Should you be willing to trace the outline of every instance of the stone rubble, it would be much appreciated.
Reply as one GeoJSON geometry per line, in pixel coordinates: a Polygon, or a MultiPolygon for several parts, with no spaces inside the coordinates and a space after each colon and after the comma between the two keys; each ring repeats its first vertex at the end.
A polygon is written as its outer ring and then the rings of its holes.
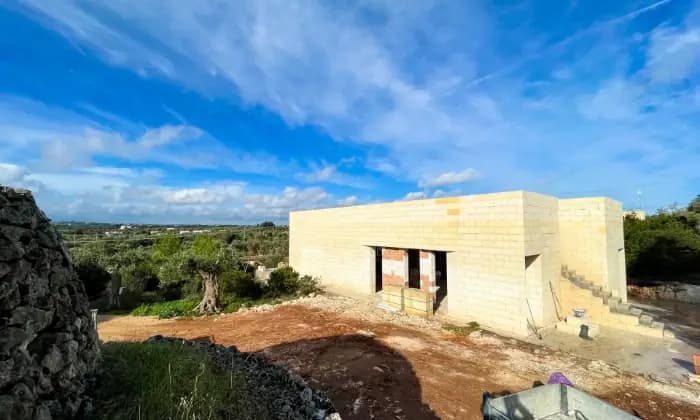
{"type": "Polygon", "coordinates": [[[37,207],[30,191],[0,186],[0,420],[46,419],[72,419],[90,410],[91,403],[84,393],[94,376],[99,357],[96,333],[90,317],[89,304],[84,288],[74,271],[70,258],[57,233],[51,226],[48,217],[37,207]]]}

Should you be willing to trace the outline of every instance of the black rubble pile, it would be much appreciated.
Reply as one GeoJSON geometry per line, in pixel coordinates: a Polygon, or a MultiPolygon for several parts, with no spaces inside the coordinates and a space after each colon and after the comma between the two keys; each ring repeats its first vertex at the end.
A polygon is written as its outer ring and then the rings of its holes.
{"type": "Polygon", "coordinates": [[[231,369],[242,374],[251,392],[255,405],[262,408],[274,418],[283,419],[299,419],[340,420],[340,416],[334,408],[330,400],[322,393],[313,389],[300,377],[279,366],[269,363],[261,356],[254,353],[239,352],[235,346],[228,347],[207,342],[194,341],[171,337],[155,336],[150,338],[145,342],[161,342],[178,343],[185,346],[191,346],[206,352],[211,359],[222,369],[226,370],[231,369]]]}
{"type": "Polygon", "coordinates": [[[45,420],[74,418],[90,408],[90,403],[84,394],[95,371],[99,355],[96,334],[90,317],[88,300],[82,284],[76,276],[70,258],[45,214],[39,209],[29,191],[0,186],[0,420],[40,419],[45,420]]]}

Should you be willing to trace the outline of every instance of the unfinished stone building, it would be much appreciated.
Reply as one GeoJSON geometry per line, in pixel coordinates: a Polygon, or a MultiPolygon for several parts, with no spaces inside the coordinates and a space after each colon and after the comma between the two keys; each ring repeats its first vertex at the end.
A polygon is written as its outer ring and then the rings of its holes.
{"type": "Polygon", "coordinates": [[[517,191],[294,212],[290,213],[290,264],[301,273],[318,277],[322,285],[330,291],[352,295],[381,295],[384,306],[429,316],[435,311],[458,320],[471,321],[516,335],[527,335],[554,325],[577,334],[580,324],[570,316],[574,308],[585,309],[592,334],[598,324],[663,337],[663,326],[627,305],[625,263],[621,203],[607,198],[561,199],[531,192],[517,191]]]}

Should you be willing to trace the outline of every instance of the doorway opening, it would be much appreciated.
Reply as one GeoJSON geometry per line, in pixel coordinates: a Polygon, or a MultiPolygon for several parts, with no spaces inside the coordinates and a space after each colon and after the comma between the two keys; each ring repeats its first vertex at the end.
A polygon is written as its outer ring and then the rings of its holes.
{"type": "Polygon", "coordinates": [[[419,250],[415,249],[407,249],[408,257],[408,272],[409,276],[408,281],[408,288],[416,288],[420,289],[421,285],[420,278],[420,255],[419,250]]]}
{"type": "Polygon", "coordinates": [[[382,291],[383,285],[383,279],[382,256],[382,247],[374,247],[375,257],[375,293],[382,291]]]}
{"type": "Polygon", "coordinates": [[[447,258],[446,260],[447,253],[444,251],[435,251],[435,277],[436,285],[438,288],[436,294],[436,308],[439,307],[447,295],[447,258]]]}

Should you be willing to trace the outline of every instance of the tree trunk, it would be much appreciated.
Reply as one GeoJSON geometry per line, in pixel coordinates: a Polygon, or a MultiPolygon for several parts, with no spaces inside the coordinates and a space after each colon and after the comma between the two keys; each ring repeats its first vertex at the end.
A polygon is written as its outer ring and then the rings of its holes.
{"type": "Polygon", "coordinates": [[[202,314],[218,312],[220,311],[219,291],[219,283],[218,278],[216,275],[209,273],[199,273],[202,278],[203,292],[203,296],[202,300],[195,309],[195,311],[202,314]]]}

